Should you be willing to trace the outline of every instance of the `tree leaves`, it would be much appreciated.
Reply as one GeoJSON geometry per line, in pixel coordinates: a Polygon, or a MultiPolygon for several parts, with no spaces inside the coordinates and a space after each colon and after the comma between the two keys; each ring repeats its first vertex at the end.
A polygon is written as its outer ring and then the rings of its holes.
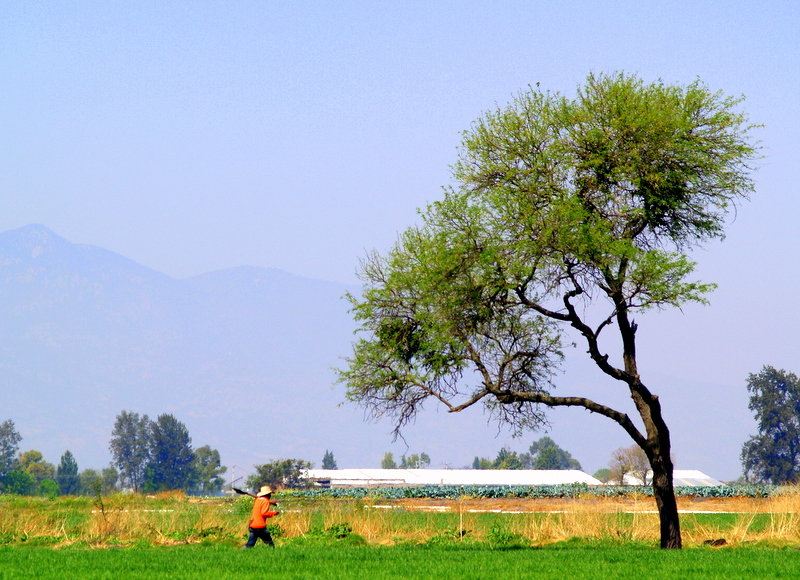
{"type": "Polygon", "coordinates": [[[748,376],[747,388],[751,395],[749,405],[750,410],[754,411],[758,426],[759,434],[750,438],[743,446],[741,454],[742,465],[746,476],[759,482],[779,484],[795,483],[800,475],[800,381],[797,376],[784,370],[777,370],[770,366],[764,366],[759,374],[748,376]]]}

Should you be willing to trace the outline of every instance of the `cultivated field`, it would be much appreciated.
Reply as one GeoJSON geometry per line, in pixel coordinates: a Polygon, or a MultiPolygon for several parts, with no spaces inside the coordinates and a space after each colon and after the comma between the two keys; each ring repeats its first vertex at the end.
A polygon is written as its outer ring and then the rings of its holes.
{"type": "MultiPolygon", "coordinates": [[[[625,541],[656,545],[658,538],[658,523],[653,499],[633,494],[623,498],[582,497],[571,499],[409,499],[393,500],[370,498],[356,500],[279,498],[282,513],[272,521],[278,545],[306,544],[321,538],[383,546],[434,544],[485,544],[495,546],[540,547],[577,538],[586,541],[625,541]]],[[[60,549],[72,546],[99,548],[119,546],[165,546],[201,544],[236,545],[244,540],[251,499],[191,499],[179,494],[164,494],[154,497],[119,495],[97,499],[0,497],[0,545],[42,545],[60,549]]],[[[779,547],[800,546],[800,493],[793,489],[770,498],[679,498],[685,546],[719,545],[734,546],[758,544],[779,547]]]]}
{"type": "Polygon", "coordinates": [[[0,580],[51,576],[82,579],[253,578],[308,579],[312,578],[385,579],[403,578],[462,579],[572,578],[628,578],[656,574],[661,578],[793,578],[800,575],[800,508],[800,494],[790,491],[770,499],[680,499],[686,551],[667,552],[657,549],[658,531],[653,499],[635,495],[612,499],[590,496],[571,499],[462,499],[456,500],[316,499],[280,498],[282,513],[273,520],[277,550],[260,544],[249,552],[238,549],[244,540],[251,503],[249,499],[190,499],[176,493],[151,497],[120,495],[103,498],[28,498],[0,496],[0,580]]]}

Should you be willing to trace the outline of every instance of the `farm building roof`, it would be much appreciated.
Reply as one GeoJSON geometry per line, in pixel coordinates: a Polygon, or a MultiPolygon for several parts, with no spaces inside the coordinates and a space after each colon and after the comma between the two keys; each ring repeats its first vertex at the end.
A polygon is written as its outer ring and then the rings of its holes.
{"type": "Polygon", "coordinates": [[[403,486],[426,485],[500,485],[543,486],[576,483],[584,483],[590,485],[602,485],[599,480],[579,470],[483,470],[461,469],[350,469],[328,470],[311,469],[307,473],[307,477],[323,485],[340,486],[403,486]]]}
{"type": "MultiPolygon", "coordinates": [[[[673,470],[673,480],[675,486],[720,486],[725,484],[709,476],[698,470],[673,470]]],[[[631,474],[626,474],[623,482],[627,485],[643,485],[642,480],[631,474]]],[[[649,471],[647,477],[648,486],[652,478],[652,471],[649,471]]]]}

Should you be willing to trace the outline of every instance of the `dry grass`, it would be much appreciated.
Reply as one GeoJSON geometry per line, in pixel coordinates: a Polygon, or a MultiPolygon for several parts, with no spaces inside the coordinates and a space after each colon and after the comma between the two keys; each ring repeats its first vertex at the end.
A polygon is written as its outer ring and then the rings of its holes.
{"type": "MultiPolygon", "coordinates": [[[[520,536],[534,546],[576,538],[658,542],[659,526],[653,498],[632,496],[621,499],[605,499],[589,496],[576,499],[541,499],[381,500],[287,500],[281,502],[282,514],[273,521],[280,526],[283,538],[294,538],[345,523],[370,543],[390,545],[399,542],[419,543],[441,536],[478,540],[486,538],[492,529],[502,529],[520,536]],[[457,530],[468,530],[464,537],[457,530]]],[[[193,500],[178,493],[151,498],[121,495],[104,498],[102,505],[86,498],[49,500],[29,498],[0,501],[0,543],[29,542],[63,546],[79,542],[89,546],[130,545],[142,542],[162,545],[208,541],[241,542],[245,534],[249,511],[246,500],[193,500]]],[[[778,545],[800,544],[800,490],[790,489],[782,495],[767,499],[678,499],[685,546],[700,545],[710,540],[724,539],[730,545],[752,542],[765,542],[778,545]]]]}

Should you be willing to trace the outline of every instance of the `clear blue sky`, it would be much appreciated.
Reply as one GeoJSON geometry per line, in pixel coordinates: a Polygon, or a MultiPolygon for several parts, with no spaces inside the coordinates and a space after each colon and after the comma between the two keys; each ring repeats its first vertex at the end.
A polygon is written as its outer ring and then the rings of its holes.
{"type": "MultiPolygon", "coordinates": [[[[800,372],[800,318],[797,301],[800,230],[800,4],[792,1],[458,2],[154,2],[8,1],[0,7],[0,231],[40,222],[71,241],[102,246],[178,278],[236,265],[268,266],[311,277],[352,283],[359,258],[368,249],[385,250],[416,217],[416,208],[436,198],[448,178],[462,131],[483,112],[529,84],[570,94],[590,71],[627,70],[650,80],[687,83],[699,77],[712,88],[747,97],[744,107],[754,122],[766,124],[758,133],[766,155],[756,176],[757,192],[730,226],[728,239],[697,254],[702,277],[720,284],[710,307],[650,317],[642,328],[642,359],[650,375],[673,385],[688,384],[674,399],[689,399],[694,388],[713,398],[703,405],[733,405],[730,417],[720,408],[711,420],[703,407],[697,421],[732,422],[719,437],[727,443],[721,477],[736,477],[738,449],[749,431],[743,380],[766,363],[800,372]]],[[[675,419],[684,430],[692,428],[688,410],[675,419]]],[[[569,439],[570,420],[552,433],[569,439]]],[[[628,443],[623,435],[609,441],[609,449],[628,443]]],[[[583,384],[578,370],[564,384],[583,384]]]]}

